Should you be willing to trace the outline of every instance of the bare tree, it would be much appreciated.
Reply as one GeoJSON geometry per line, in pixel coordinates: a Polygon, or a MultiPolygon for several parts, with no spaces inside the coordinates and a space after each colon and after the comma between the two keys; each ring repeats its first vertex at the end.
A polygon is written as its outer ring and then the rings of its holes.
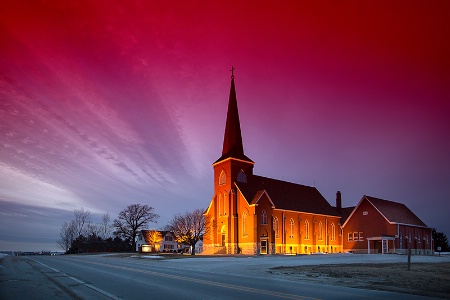
{"type": "Polygon", "coordinates": [[[82,208],[79,210],[74,210],[74,220],[68,222],[64,222],[61,227],[60,232],[60,239],[57,240],[57,244],[66,252],[69,250],[72,245],[73,241],[82,235],[86,236],[94,229],[90,224],[91,220],[91,216],[90,212],[82,208]]]}
{"type": "Polygon", "coordinates": [[[109,224],[110,220],[110,216],[109,213],[106,213],[101,216],[101,221],[100,223],[96,223],[94,224],[89,222],[82,232],[87,233],[86,236],[94,236],[99,237],[103,239],[108,239],[111,235],[111,225],[109,224]]]}
{"type": "Polygon", "coordinates": [[[110,215],[108,212],[102,215],[102,220],[100,226],[100,233],[99,235],[104,239],[106,239],[110,237],[111,235],[111,226],[109,222],[110,222],[110,215]]]}
{"type": "Polygon", "coordinates": [[[61,239],[57,240],[57,244],[66,252],[70,249],[71,245],[75,238],[75,233],[76,229],[74,220],[70,222],[64,222],[60,230],[60,238],[61,239]]]}
{"type": "Polygon", "coordinates": [[[100,236],[101,228],[101,224],[97,224],[89,223],[87,226],[86,231],[85,229],[86,237],[89,237],[94,236],[99,237],[100,236]]]}
{"type": "Polygon", "coordinates": [[[149,242],[152,248],[152,252],[156,252],[155,245],[159,243],[163,240],[162,233],[156,230],[150,230],[145,232],[145,240],[149,242]]]}
{"type": "Polygon", "coordinates": [[[184,214],[176,214],[166,227],[168,231],[172,231],[175,235],[178,243],[188,243],[192,248],[191,255],[195,255],[195,250],[196,244],[203,236],[206,232],[207,228],[207,220],[203,214],[203,209],[198,209],[191,212],[187,212],[184,214]]]}
{"type": "Polygon", "coordinates": [[[120,212],[117,219],[114,220],[113,225],[116,229],[115,234],[127,238],[131,239],[132,243],[132,251],[136,251],[136,240],[137,232],[144,227],[150,222],[156,223],[156,221],[159,217],[159,215],[153,212],[154,208],[150,206],[146,205],[136,204],[131,204],[125,209],[120,212]]]}
{"type": "Polygon", "coordinates": [[[88,210],[84,210],[84,208],[79,209],[81,210],[76,210],[74,211],[74,215],[75,219],[74,220],[76,237],[82,236],[80,235],[86,236],[89,234],[88,229],[89,231],[89,226],[91,222],[91,215],[89,211],[88,210]]]}

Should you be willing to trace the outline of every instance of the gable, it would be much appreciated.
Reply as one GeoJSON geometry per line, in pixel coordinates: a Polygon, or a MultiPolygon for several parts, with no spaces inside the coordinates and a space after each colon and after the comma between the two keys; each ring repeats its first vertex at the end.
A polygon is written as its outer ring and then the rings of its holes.
{"type": "Polygon", "coordinates": [[[377,198],[369,196],[363,196],[391,223],[410,225],[425,227],[428,226],[419,218],[404,204],[382,199],[377,198]]]}
{"type": "Polygon", "coordinates": [[[347,223],[357,211],[362,210],[359,208],[365,204],[370,205],[375,210],[390,224],[400,224],[416,226],[423,227],[427,227],[425,223],[423,222],[405,205],[397,202],[386,200],[364,195],[361,199],[357,206],[355,207],[342,226],[344,227],[347,223]]]}
{"type": "Polygon", "coordinates": [[[377,222],[378,226],[382,224],[378,222],[384,222],[388,224],[390,223],[388,219],[382,214],[364,197],[363,197],[358,204],[351,212],[350,214],[343,224],[342,227],[344,227],[350,222],[356,218],[360,218],[368,216],[372,223],[373,222],[377,222]]]}
{"type": "Polygon", "coordinates": [[[263,190],[261,190],[256,193],[252,201],[251,200],[251,204],[258,204],[264,201],[270,202],[269,203],[272,208],[276,207],[275,206],[272,200],[268,194],[267,191],[263,190]]]}

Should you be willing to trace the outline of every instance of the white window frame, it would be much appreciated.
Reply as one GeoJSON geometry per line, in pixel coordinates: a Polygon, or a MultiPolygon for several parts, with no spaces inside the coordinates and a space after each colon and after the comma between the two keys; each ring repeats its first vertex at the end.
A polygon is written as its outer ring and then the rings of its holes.
{"type": "Polygon", "coordinates": [[[262,210],[261,215],[261,225],[267,225],[268,223],[267,214],[265,210],[262,210]]]}
{"type": "Polygon", "coordinates": [[[309,224],[310,225],[308,220],[305,220],[305,240],[309,240],[310,238],[310,228],[309,224]]]}
{"type": "Polygon", "coordinates": [[[225,185],[226,183],[226,172],[223,170],[222,170],[219,177],[219,185],[225,185]]]}
{"type": "Polygon", "coordinates": [[[227,192],[224,192],[222,202],[222,212],[224,216],[227,215],[227,208],[226,210],[227,206],[226,203],[229,202],[225,199],[227,199],[227,192]]]}
{"type": "Polygon", "coordinates": [[[277,217],[274,217],[273,222],[273,229],[275,233],[275,238],[278,238],[279,236],[279,222],[277,217]]]}
{"type": "Polygon", "coordinates": [[[247,237],[248,236],[247,227],[247,214],[245,210],[242,214],[242,233],[244,237],[247,237]]]}
{"type": "Polygon", "coordinates": [[[295,224],[293,219],[291,217],[289,224],[290,222],[289,226],[290,224],[290,236],[289,234],[290,239],[294,239],[294,232],[295,224]]]}
{"type": "Polygon", "coordinates": [[[336,234],[335,233],[336,229],[335,231],[335,227],[334,223],[331,223],[331,240],[334,241],[335,241],[336,234]]]}
{"type": "Polygon", "coordinates": [[[358,232],[358,240],[360,241],[364,241],[363,234],[363,232],[358,232]]]}
{"type": "Polygon", "coordinates": [[[321,241],[323,240],[323,225],[321,221],[320,221],[318,225],[318,240],[322,240],[321,241]]]}

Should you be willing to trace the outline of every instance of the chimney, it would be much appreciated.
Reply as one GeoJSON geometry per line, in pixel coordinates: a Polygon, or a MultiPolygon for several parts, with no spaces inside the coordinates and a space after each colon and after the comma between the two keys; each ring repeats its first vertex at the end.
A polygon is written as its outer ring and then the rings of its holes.
{"type": "Polygon", "coordinates": [[[336,196],[336,209],[338,213],[338,214],[342,214],[342,207],[341,192],[339,191],[337,191],[336,196]]]}

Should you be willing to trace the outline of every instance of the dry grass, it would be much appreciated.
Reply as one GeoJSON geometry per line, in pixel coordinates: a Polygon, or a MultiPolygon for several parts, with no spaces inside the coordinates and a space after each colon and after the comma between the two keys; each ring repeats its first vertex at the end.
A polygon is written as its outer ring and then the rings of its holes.
{"type": "Polygon", "coordinates": [[[397,292],[450,299],[450,263],[417,263],[411,264],[411,268],[408,272],[406,263],[384,264],[358,264],[336,265],[297,266],[293,267],[278,267],[270,269],[269,272],[275,275],[288,276],[295,279],[313,281],[319,283],[369,289],[397,292]]]}

